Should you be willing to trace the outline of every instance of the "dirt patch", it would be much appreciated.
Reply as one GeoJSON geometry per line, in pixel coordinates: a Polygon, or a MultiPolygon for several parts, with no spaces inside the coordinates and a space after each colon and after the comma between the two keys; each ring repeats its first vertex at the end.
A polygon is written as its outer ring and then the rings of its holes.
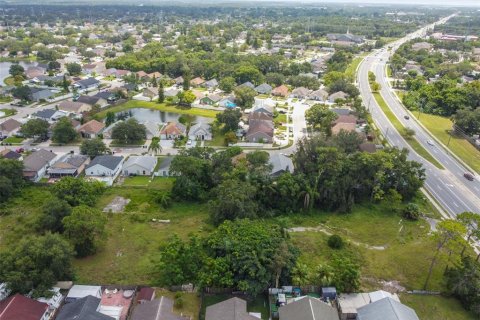
{"type": "Polygon", "coordinates": [[[131,201],[130,199],[126,199],[122,197],[118,196],[117,196],[103,209],[103,212],[105,212],[120,213],[124,211],[126,205],[131,201]]]}

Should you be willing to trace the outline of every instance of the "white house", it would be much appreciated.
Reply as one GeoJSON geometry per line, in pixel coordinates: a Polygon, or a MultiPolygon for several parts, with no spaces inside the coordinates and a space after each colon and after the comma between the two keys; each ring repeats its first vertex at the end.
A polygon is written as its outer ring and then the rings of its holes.
{"type": "Polygon", "coordinates": [[[97,298],[101,298],[102,294],[101,286],[78,285],[77,285],[74,285],[69,291],[65,299],[65,302],[68,303],[72,302],[78,299],[80,299],[86,297],[90,295],[97,298]]]}
{"type": "Polygon", "coordinates": [[[211,129],[209,124],[201,123],[201,122],[192,126],[189,131],[189,139],[191,140],[208,141],[212,140],[212,136],[211,129]]]}
{"type": "Polygon", "coordinates": [[[36,300],[47,304],[49,309],[50,319],[52,319],[54,315],[56,310],[59,308],[63,301],[64,297],[60,292],[60,288],[56,287],[53,287],[50,291],[52,292],[52,296],[49,298],[44,297],[38,298],[36,300]]]}
{"type": "Polygon", "coordinates": [[[152,175],[157,164],[157,157],[145,155],[143,156],[130,156],[125,162],[123,166],[123,176],[136,175],[141,175],[148,176],[152,175]]]}
{"type": "Polygon", "coordinates": [[[109,185],[111,185],[115,179],[120,173],[124,159],[122,156],[101,155],[94,158],[86,168],[85,173],[87,177],[100,178],[99,180],[106,182],[109,185]]]}

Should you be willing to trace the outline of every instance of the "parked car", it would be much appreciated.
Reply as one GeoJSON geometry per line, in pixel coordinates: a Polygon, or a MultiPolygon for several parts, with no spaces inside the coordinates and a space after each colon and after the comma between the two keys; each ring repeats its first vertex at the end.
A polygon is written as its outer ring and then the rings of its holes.
{"type": "Polygon", "coordinates": [[[407,115],[406,115],[403,117],[407,120],[409,120],[411,118],[407,115]]]}
{"type": "Polygon", "coordinates": [[[473,174],[472,174],[468,172],[464,173],[464,176],[467,180],[472,181],[474,180],[474,178],[473,174]]]}
{"type": "Polygon", "coordinates": [[[434,146],[434,144],[432,140],[427,140],[427,144],[431,145],[429,146],[434,146]]]}
{"type": "Polygon", "coordinates": [[[23,153],[25,151],[24,148],[17,148],[15,151],[18,153],[23,153]]]}

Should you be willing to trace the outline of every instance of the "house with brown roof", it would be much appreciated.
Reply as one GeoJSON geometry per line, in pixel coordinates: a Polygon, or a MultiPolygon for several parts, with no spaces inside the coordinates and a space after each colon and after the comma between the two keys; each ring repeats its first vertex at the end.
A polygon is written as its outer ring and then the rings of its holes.
{"type": "Polygon", "coordinates": [[[17,134],[20,129],[22,124],[18,121],[14,119],[9,119],[0,124],[0,135],[3,136],[12,136],[16,134],[17,134]]]}
{"type": "Polygon", "coordinates": [[[192,79],[190,82],[190,84],[194,87],[196,87],[200,86],[205,83],[205,80],[203,79],[204,78],[199,77],[192,79]]]}
{"type": "Polygon", "coordinates": [[[186,136],[186,128],[183,124],[175,122],[170,122],[162,128],[160,132],[160,135],[161,139],[166,140],[171,140],[186,136]]]}
{"type": "Polygon", "coordinates": [[[338,115],[336,120],[334,122],[335,124],[340,123],[348,123],[357,124],[358,119],[359,118],[353,115],[349,114],[350,115],[338,115]]]}
{"type": "Polygon", "coordinates": [[[284,85],[282,85],[273,89],[271,93],[274,96],[287,97],[289,92],[288,87],[284,85]]]}
{"type": "Polygon", "coordinates": [[[247,142],[262,143],[273,143],[273,136],[274,130],[272,126],[266,121],[256,121],[250,124],[249,122],[249,127],[246,136],[247,142]]]}
{"type": "Polygon", "coordinates": [[[76,101],[65,101],[67,100],[60,102],[58,106],[58,109],[66,112],[71,113],[78,115],[82,114],[83,112],[87,112],[91,110],[92,106],[88,104],[76,101]]]}
{"type": "Polygon", "coordinates": [[[85,138],[95,138],[99,136],[103,131],[104,127],[105,129],[105,124],[96,120],[92,120],[82,125],[78,130],[79,133],[85,138]]]}
{"type": "Polygon", "coordinates": [[[142,303],[146,302],[151,301],[155,298],[155,289],[154,289],[150,287],[142,287],[138,292],[137,297],[137,301],[138,303],[142,303]]]}
{"type": "Polygon", "coordinates": [[[47,173],[47,169],[52,165],[57,157],[55,153],[48,151],[44,149],[39,150],[34,152],[24,158],[23,162],[24,166],[23,171],[23,176],[27,179],[32,181],[37,182],[47,173]]]}
{"type": "Polygon", "coordinates": [[[296,88],[292,91],[291,96],[295,98],[301,99],[305,99],[311,92],[312,91],[304,87],[299,87],[297,88],[296,88]]]}
{"type": "Polygon", "coordinates": [[[152,99],[157,96],[158,92],[157,88],[153,87],[147,87],[145,88],[144,89],[142,95],[145,97],[152,99]]]}
{"type": "Polygon", "coordinates": [[[341,131],[343,130],[348,132],[352,132],[355,131],[356,127],[356,124],[354,123],[336,123],[332,128],[332,134],[337,134],[341,131]]]}
{"type": "Polygon", "coordinates": [[[46,320],[50,319],[51,314],[50,313],[48,304],[31,299],[18,293],[0,302],[0,320],[46,320]]]}

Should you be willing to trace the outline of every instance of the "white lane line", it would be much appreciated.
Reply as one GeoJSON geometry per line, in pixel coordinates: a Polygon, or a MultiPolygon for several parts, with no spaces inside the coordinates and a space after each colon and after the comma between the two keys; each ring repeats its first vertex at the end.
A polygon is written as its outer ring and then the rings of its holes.
{"type": "Polygon", "coordinates": [[[444,201],[443,200],[433,188],[427,183],[425,183],[425,185],[434,196],[437,200],[437,201],[441,202],[441,205],[451,214],[456,215],[456,212],[444,201]]]}
{"type": "Polygon", "coordinates": [[[439,186],[441,185],[437,185],[437,188],[440,190],[444,190],[439,186]]]}
{"type": "Polygon", "coordinates": [[[453,205],[454,205],[458,208],[459,207],[457,203],[454,201],[453,200],[453,205]]]}

